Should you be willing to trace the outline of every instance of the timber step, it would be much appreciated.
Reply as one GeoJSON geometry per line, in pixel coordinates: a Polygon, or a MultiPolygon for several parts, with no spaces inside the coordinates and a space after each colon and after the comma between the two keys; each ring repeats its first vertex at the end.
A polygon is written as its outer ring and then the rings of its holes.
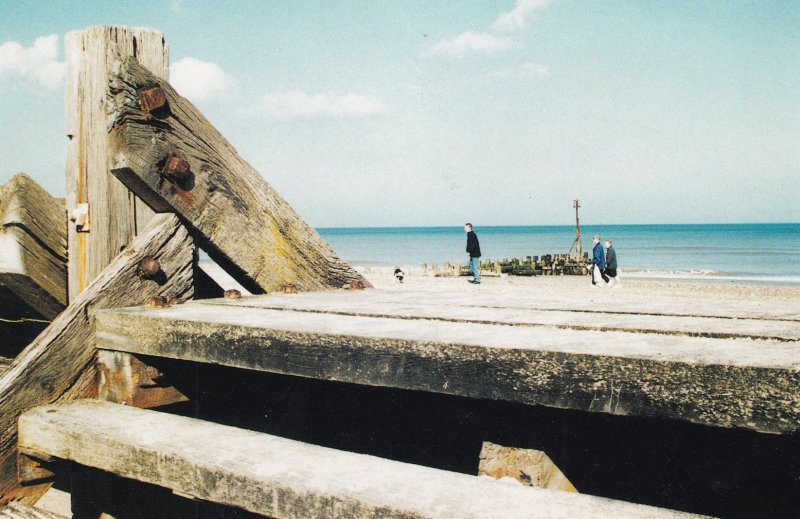
{"type": "Polygon", "coordinates": [[[64,516],[51,512],[32,507],[18,503],[11,503],[1,509],[0,510],[0,519],[66,519],[64,516]]]}
{"type": "Polygon", "coordinates": [[[157,485],[200,500],[224,504],[275,518],[294,517],[529,517],[534,509],[540,517],[691,517],[683,513],[591,496],[512,485],[492,480],[321,447],[283,438],[178,416],[93,400],[81,400],[74,403],[43,406],[26,412],[19,419],[19,449],[22,454],[65,460],[143,482],[157,485]]]}
{"type": "Polygon", "coordinates": [[[164,308],[129,308],[98,312],[96,342],[100,349],[348,383],[397,388],[604,413],[677,419],[711,426],[741,428],[774,433],[792,433],[800,426],[800,346],[795,323],[776,320],[739,320],[722,323],[715,317],[652,315],[649,321],[611,312],[586,321],[586,312],[538,312],[493,307],[476,297],[469,302],[486,305],[477,309],[448,300],[420,303],[398,291],[375,290],[353,294],[343,291],[318,294],[254,296],[237,300],[209,300],[164,308]]]}

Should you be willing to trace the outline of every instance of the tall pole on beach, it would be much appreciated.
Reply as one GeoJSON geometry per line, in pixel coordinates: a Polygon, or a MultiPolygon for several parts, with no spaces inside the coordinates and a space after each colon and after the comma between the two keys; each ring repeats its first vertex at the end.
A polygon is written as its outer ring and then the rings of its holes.
{"type": "Polygon", "coordinates": [[[579,211],[580,203],[578,199],[575,199],[573,206],[575,208],[576,216],[576,232],[575,243],[577,255],[579,258],[582,254],[582,247],[580,237],[580,230],[579,211]]]}

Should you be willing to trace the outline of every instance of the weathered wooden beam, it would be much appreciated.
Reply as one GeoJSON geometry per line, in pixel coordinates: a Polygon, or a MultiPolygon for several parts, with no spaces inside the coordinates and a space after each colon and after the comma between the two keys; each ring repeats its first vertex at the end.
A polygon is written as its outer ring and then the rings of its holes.
{"type": "MultiPolygon", "coordinates": [[[[245,298],[236,304],[191,303],[177,308],[111,310],[98,315],[97,342],[99,348],[328,380],[427,391],[604,413],[678,419],[712,426],[743,428],[775,433],[793,433],[800,428],[800,341],[745,339],[720,339],[679,335],[563,329],[536,326],[459,322],[449,320],[378,317],[257,308],[252,302],[281,295],[245,298]]],[[[338,297],[358,297],[343,291],[338,297]]]]}
{"type": "Polygon", "coordinates": [[[96,394],[94,362],[96,352],[94,342],[94,314],[99,309],[142,304],[151,296],[162,295],[183,299],[191,296],[194,247],[193,241],[176,217],[168,214],[154,218],[151,226],[141,234],[86,288],[15,360],[8,370],[0,376],[0,501],[6,501],[19,496],[27,497],[26,490],[17,488],[16,453],[16,421],[21,413],[32,407],[46,403],[96,394]],[[138,269],[140,262],[147,256],[155,257],[160,263],[163,276],[150,279],[142,277],[138,269]]]}
{"type": "Polygon", "coordinates": [[[24,174],[17,174],[0,187],[0,265],[0,286],[47,319],[52,319],[65,307],[67,300],[66,262],[66,216],[64,202],[51,196],[34,181],[24,174]]]}
{"type": "Polygon", "coordinates": [[[279,437],[188,418],[96,401],[84,400],[79,402],[41,407],[25,413],[20,419],[20,452],[45,452],[55,457],[170,489],[198,499],[229,505],[274,518],[319,517],[338,517],[351,519],[376,517],[509,518],[537,516],[558,518],[591,517],[689,517],[693,515],[597,497],[504,484],[492,480],[321,447],[279,437]]]}
{"type": "Polygon", "coordinates": [[[0,509],[0,519],[66,519],[66,517],[58,514],[29,506],[17,502],[13,502],[0,509]]]}
{"type": "Polygon", "coordinates": [[[121,58],[115,66],[110,81],[114,104],[110,107],[112,148],[111,172],[157,211],[174,211],[201,236],[208,254],[253,293],[278,290],[285,284],[292,283],[302,290],[337,288],[354,280],[370,286],[368,282],[338,257],[322,239],[234,149],[191,103],[178,95],[164,79],[149,72],[132,58],[121,58]],[[164,104],[155,112],[145,112],[140,99],[142,90],[158,84],[158,97],[164,104]]]}
{"type": "Polygon", "coordinates": [[[162,33],[148,29],[106,26],[99,26],[80,31],[68,32],[65,38],[65,53],[67,66],[66,87],[66,131],[68,138],[66,169],[67,183],[67,210],[73,220],[69,227],[69,296],[72,301],[147,224],[153,214],[150,208],[135,197],[109,173],[108,119],[108,73],[118,55],[134,56],[145,67],[161,77],[168,77],[168,48],[162,33]],[[84,216],[77,215],[83,204],[88,204],[88,213],[84,216]]]}
{"type": "MultiPolygon", "coordinates": [[[[781,316],[753,318],[744,317],[732,318],[702,315],[676,315],[665,309],[660,313],[635,314],[618,311],[616,306],[604,307],[593,312],[584,311],[581,305],[572,310],[562,302],[560,309],[528,308],[517,299],[517,306],[501,306],[503,295],[491,294],[486,296],[476,295],[465,301],[462,293],[451,294],[442,292],[434,294],[412,290],[394,291],[375,290],[366,292],[356,297],[334,292],[308,293],[289,298],[277,296],[252,298],[238,301],[222,300],[207,301],[206,304],[272,309],[280,309],[377,317],[416,319],[433,319],[445,321],[547,327],[571,330],[619,331],[656,334],[718,338],[747,338],[786,341],[800,341],[800,320],[789,320],[781,316]]],[[[685,308],[680,302],[675,308],[685,308]]]]}

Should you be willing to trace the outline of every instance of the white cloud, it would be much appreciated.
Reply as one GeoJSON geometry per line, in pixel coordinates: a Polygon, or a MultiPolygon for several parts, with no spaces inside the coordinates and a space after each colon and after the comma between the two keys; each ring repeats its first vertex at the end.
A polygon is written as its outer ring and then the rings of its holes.
{"type": "Polygon", "coordinates": [[[492,78],[507,79],[518,77],[549,77],[550,74],[549,69],[546,65],[536,64],[538,63],[527,62],[518,67],[500,69],[489,72],[488,76],[492,78]]]}
{"type": "Polygon", "coordinates": [[[245,113],[264,116],[268,118],[278,120],[322,118],[330,118],[364,116],[383,112],[385,108],[380,102],[358,94],[340,94],[329,92],[310,94],[297,90],[291,91],[269,93],[262,98],[260,102],[245,113]]]}
{"type": "Polygon", "coordinates": [[[517,0],[517,5],[512,11],[501,14],[493,24],[492,29],[497,30],[512,31],[526,27],[527,20],[533,13],[548,6],[553,0],[517,0]]]}
{"type": "Polygon", "coordinates": [[[35,81],[48,88],[54,89],[59,87],[63,82],[66,70],[66,63],[57,60],[59,46],[57,34],[37,38],[32,46],[27,48],[14,41],[9,41],[0,46],[0,77],[7,75],[16,76],[35,81]]]}
{"type": "Polygon", "coordinates": [[[529,62],[522,65],[522,70],[529,75],[537,77],[549,77],[549,68],[545,65],[544,65],[529,62]]]}
{"type": "Polygon", "coordinates": [[[468,53],[475,53],[490,54],[506,50],[511,48],[512,44],[511,40],[507,38],[499,38],[490,34],[484,33],[475,33],[471,31],[467,31],[450,40],[443,40],[435,44],[426,51],[427,55],[441,56],[454,58],[458,58],[462,57],[468,53]]]}
{"type": "Polygon", "coordinates": [[[186,57],[170,66],[170,84],[183,96],[193,101],[200,101],[223,97],[235,84],[234,79],[230,76],[216,63],[203,61],[195,58],[186,57]]]}

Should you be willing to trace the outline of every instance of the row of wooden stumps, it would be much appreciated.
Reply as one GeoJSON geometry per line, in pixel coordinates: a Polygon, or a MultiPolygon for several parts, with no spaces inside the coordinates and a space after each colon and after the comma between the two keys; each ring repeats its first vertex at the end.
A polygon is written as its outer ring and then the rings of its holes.
{"type": "MultiPolygon", "coordinates": [[[[578,275],[587,275],[591,266],[587,252],[580,256],[568,254],[561,254],[538,256],[528,256],[524,258],[517,258],[497,260],[485,260],[480,262],[481,276],[500,276],[504,274],[517,276],[578,275]]],[[[446,262],[441,265],[435,264],[423,264],[421,268],[423,275],[438,277],[454,277],[470,275],[469,266],[446,262]]]]}
{"type": "Polygon", "coordinates": [[[36,324],[18,348],[1,352],[0,367],[0,503],[18,500],[33,504],[51,485],[47,478],[19,485],[16,448],[18,416],[37,405],[81,398],[113,395],[143,406],[164,404],[182,397],[148,383],[159,375],[126,355],[97,360],[93,337],[93,316],[98,309],[141,305],[155,297],[179,303],[200,294],[222,296],[222,290],[198,264],[198,247],[202,247],[217,263],[252,293],[262,293],[292,286],[299,291],[371,285],[341,259],[234,149],[194,106],[176,93],[168,83],[168,47],[162,34],[154,30],[101,26],[66,35],[66,131],[68,140],[66,201],[56,200],[25,176],[14,177],[0,192],[0,214],[3,218],[0,259],[0,294],[3,323],[13,327],[2,333],[21,337],[19,326],[36,324]],[[108,380],[107,373],[131,372],[129,381],[108,380]],[[157,266],[151,274],[144,265],[157,266]]]}

